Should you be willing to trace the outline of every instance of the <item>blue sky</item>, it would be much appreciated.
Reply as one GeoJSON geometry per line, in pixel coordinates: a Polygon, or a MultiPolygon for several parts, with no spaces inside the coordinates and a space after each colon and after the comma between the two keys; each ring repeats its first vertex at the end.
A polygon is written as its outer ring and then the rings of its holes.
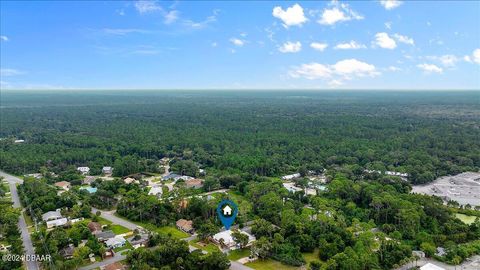
{"type": "Polygon", "coordinates": [[[182,2],[154,1],[77,1],[0,1],[1,89],[8,89],[133,89],[137,88],[150,89],[299,89],[303,88],[394,89],[480,89],[480,1],[337,1],[277,2],[188,1],[182,2]]]}

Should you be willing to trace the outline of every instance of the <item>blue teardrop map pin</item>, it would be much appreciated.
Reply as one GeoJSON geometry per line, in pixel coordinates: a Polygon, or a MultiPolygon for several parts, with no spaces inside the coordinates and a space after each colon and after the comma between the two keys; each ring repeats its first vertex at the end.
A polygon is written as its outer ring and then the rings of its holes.
{"type": "Polygon", "coordinates": [[[219,216],[220,220],[227,230],[229,229],[234,222],[236,217],[238,213],[238,209],[237,205],[233,202],[229,200],[223,200],[218,204],[217,209],[217,215],[219,216]]]}

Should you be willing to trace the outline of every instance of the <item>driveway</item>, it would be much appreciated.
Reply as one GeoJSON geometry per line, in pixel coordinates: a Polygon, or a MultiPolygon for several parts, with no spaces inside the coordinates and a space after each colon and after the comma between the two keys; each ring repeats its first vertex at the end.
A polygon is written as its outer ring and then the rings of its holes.
{"type": "MultiPolygon", "coordinates": [[[[23,210],[19,218],[18,226],[19,230],[20,228],[23,245],[25,251],[25,255],[29,255],[28,257],[32,257],[35,253],[32,241],[30,235],[28,231],[27,225],[23,215],[23,210]]],[[[0,170],[0,176],[4,177],[8,181],[14,208],[21,208],[21,204],[19,198],[16,185],[23,183],[23,180],[15,176],[6,173],[0,170]]],[[[28,261],[24,264],[26,264],[27,270],[36,270],[40,269],[38,262],[32,261],[28,261]]]]}

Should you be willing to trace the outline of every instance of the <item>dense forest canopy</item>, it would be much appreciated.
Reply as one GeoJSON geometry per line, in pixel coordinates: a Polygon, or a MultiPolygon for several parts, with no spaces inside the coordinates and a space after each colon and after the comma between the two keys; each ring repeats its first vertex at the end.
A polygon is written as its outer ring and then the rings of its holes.
{"type": "Polygon", "coordinates": [[[99,172],[102,167],[134,161],[136,171],[148,171],[151,161],[167,156],[191,160],[208,171],[236,174],[255,174],[263,176],[276,176],[297,170],[302,166],[357,166],[361,169],[390,170],[409,173],[413,183],[429,182],[439,175],[453,174],[480,168],[480,92],[436,92],[362,91],[176,91],[80,91],[45,92],[1,91],[1,120],[0,139],[1,169],[17,174],[38,172],[43,165],[60,172],[70,165],[86,165],[91,167],[93,172],[99,172]],[[25,143],[14,144],[12,139],[24,139],[25,143]]]}

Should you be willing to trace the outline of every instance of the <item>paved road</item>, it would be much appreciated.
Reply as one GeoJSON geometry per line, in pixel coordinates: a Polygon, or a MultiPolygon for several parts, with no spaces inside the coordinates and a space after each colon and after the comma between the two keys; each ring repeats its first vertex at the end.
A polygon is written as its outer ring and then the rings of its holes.
{"type": "MultiPolygon", "coordinates": [[[[20,230],[24,248],[25,250],[25,254],[30,256],[35,255],[33,244],[27,228],[26,222],[22,213],[19,219],[18,226],[20,230]]],[[[14,208],[21,208],[21,206],[18,194],[16,185],[23,183],[23,180],[19,178],[12,175],[7,174],[1,171],[0,172],[0,176],[4,177],[8,181],[9,185],[14,208]]],[[[36,270],[40,269],[39,264],[33,261],[27,261],[26,264],[27,270],[36,270]]]]}
{"type": "Polygon", "coordinates": [[[101,212],[101,217],[102,217],[112,222],[112,223],[120,225],[127,228],[132,231],[139,227],[138,225],[125,219],[118,217],[114,215],[115,211],[116,210],[109,211],[105,211],[97,209],[92,207],[91,213],[96,214],[97,210],[101,212]]]}

